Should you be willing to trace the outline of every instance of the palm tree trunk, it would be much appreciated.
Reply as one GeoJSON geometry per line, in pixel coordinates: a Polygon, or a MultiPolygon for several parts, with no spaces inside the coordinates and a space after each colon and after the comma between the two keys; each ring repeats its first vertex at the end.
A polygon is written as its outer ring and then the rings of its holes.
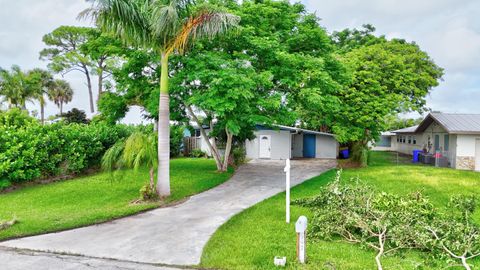
{"type": "Polygon", "coordinates": [[[63,102],[60,102],[59,108],[60,110],[60,115],[64,114],[63,113],[63,102]]]}
{"type": "Polygon", "coordinates": [[[170,176],[169,172],[170,168],[169,164],[170,158],[170,153],[169,128],[170,130],[169,121],[169,104],[168,81],[168,55],[162,52],[161,65],[160,92],[159,101],[158,137],[158,161],[157,184],[156,188],[157,192],[160,197],[165,197],[170,195],[170,176]]]}

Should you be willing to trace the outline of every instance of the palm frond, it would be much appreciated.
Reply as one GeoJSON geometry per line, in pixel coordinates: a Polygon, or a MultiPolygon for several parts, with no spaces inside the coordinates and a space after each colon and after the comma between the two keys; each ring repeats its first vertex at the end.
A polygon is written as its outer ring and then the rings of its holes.
{"type": "Polygon", "coordinates": [[[120,140],[107,150],[102,158],[101,165],[103,170],[110,171],[117,169],[122,166],[122,160],[121,158],[123,154],[125,147],[125,140],[120,140]]]}
{"type": "Polygon", "coordinates": [[[96,22],[97,26],[104,31],[112,34],[120,38],[129,45],[140,46],[153,46],[152,39],[149,27],[150,27],[149,20],[145,11],[148,7],[150,1],[115,0],[92,0],[92,7],[81,12],[78,17],[81,19],[90,18],[96,22]]]}
{"type": "Polygon", "coordinates": [[[190,42],[196,39],[205,37],[208,38],[212,38],[232,28],[237,26],[240,20],[240,17],[226,12],[203,9],[193,16],[189,17],[182,27],[178,35],[167,49],[167,54],[177,49],[179,53],[183,53],[188,46],[190,42]]]}

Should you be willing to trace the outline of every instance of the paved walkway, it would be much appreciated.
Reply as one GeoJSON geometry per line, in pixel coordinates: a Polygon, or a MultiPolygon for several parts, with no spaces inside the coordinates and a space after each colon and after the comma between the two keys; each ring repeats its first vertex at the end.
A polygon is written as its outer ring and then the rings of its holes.
{"type": "MultiPolygon", "coordinates": [[[[213,233],[225,222],[234,215],[251,206],[284,190],[284,161],[252,161],[238,169],[234,176],[227,182],[210,190],[191,197],[188,201],[172,207],[156,209],[148,212],[102,224],[62,232],[24,238],[0,243],[0,246],[57,253],[82,255],[90,257],[116,259],[125,261],[172,265],[194,265],[199,264],[203,248],[213,233]]],[[[318,175],[335,166],[336,162],[332,160],[294,160],[292,164],[292,186],[318,175]]]]}
{"type": "Polygon", "coordinates": [[[24,250],[17,250],[9,248],[0,247],[0,269],[5,270],[25,270],[29,269],[42,270],[178,270],[181,268],[162,267],[164,266],[138,263],[108,259],[93,258],[84,256],[75,256],[24,250]]]}

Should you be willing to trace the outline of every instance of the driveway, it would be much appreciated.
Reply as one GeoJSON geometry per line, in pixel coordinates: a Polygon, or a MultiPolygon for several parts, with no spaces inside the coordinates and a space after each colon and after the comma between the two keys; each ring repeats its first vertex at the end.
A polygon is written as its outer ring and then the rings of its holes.
{"type": "MultiPolygon", "coordinates": [[[[125,261],[172,265],[194,265],[199,264],[203,248],[213,233],[224,223],[234,215],[251,206],[265,199],[285,190],[284,161],[255,160],[241,166],[229,181],[210,190],[194,196],[184,203],[169,208],[161,208],[137,215],[128,217],[102,224],[62,232],[24,238],[3,242],[0,246],[31,250],[50,252],[61,254],[72,254],[90,257],[116,259],[125,261]]],[[[296,160],[292,161],[291,181],[293,186],[336,166],[336,160],[296,160]]]]}

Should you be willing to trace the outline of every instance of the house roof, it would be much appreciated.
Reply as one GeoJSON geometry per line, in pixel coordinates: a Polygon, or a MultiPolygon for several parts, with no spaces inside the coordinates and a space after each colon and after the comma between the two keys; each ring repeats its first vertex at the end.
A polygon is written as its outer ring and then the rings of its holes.
{"type": "Polygon", "coordinates": [[[446,131],[451,134],[480,134],[480,114],[464,114],[442,113],[429,113],[419,125],[393,131],[391,132],[398,133],[416,133],[423,132],[434,122],[438,123],[442,128],[446,131]]]}
{"type": "Polygon", "coordinates": [[[480,134],[480,114],[462,114],[440,113],[430,113],[422,122],[419,126],[416,131],[421,132],[425,131],[428,126],[434,121],[436,122],[449,133],[456,134],[480,134]]]}
{"type": "MultiPolygon", "coordinates": [[[[273,124],[273,125],[270,126],[276,127],[281,130],[286,130],[301,133],[299,132],[308,134],[323,135],[328,136],[335,137],[335,135],[330,133],[315,131],[299,128],[273,124]]],[[[269,128],[268,126],[258,125],[256,126],[259,126],[269,128]]]]}
{"type": "Polygon", "coordinates": [[[414,125],[416,126],[413,126],[405,128],[392,131],[392,133],[415,133],[417,128],[418,128],[418,125],[414,125]]]}

